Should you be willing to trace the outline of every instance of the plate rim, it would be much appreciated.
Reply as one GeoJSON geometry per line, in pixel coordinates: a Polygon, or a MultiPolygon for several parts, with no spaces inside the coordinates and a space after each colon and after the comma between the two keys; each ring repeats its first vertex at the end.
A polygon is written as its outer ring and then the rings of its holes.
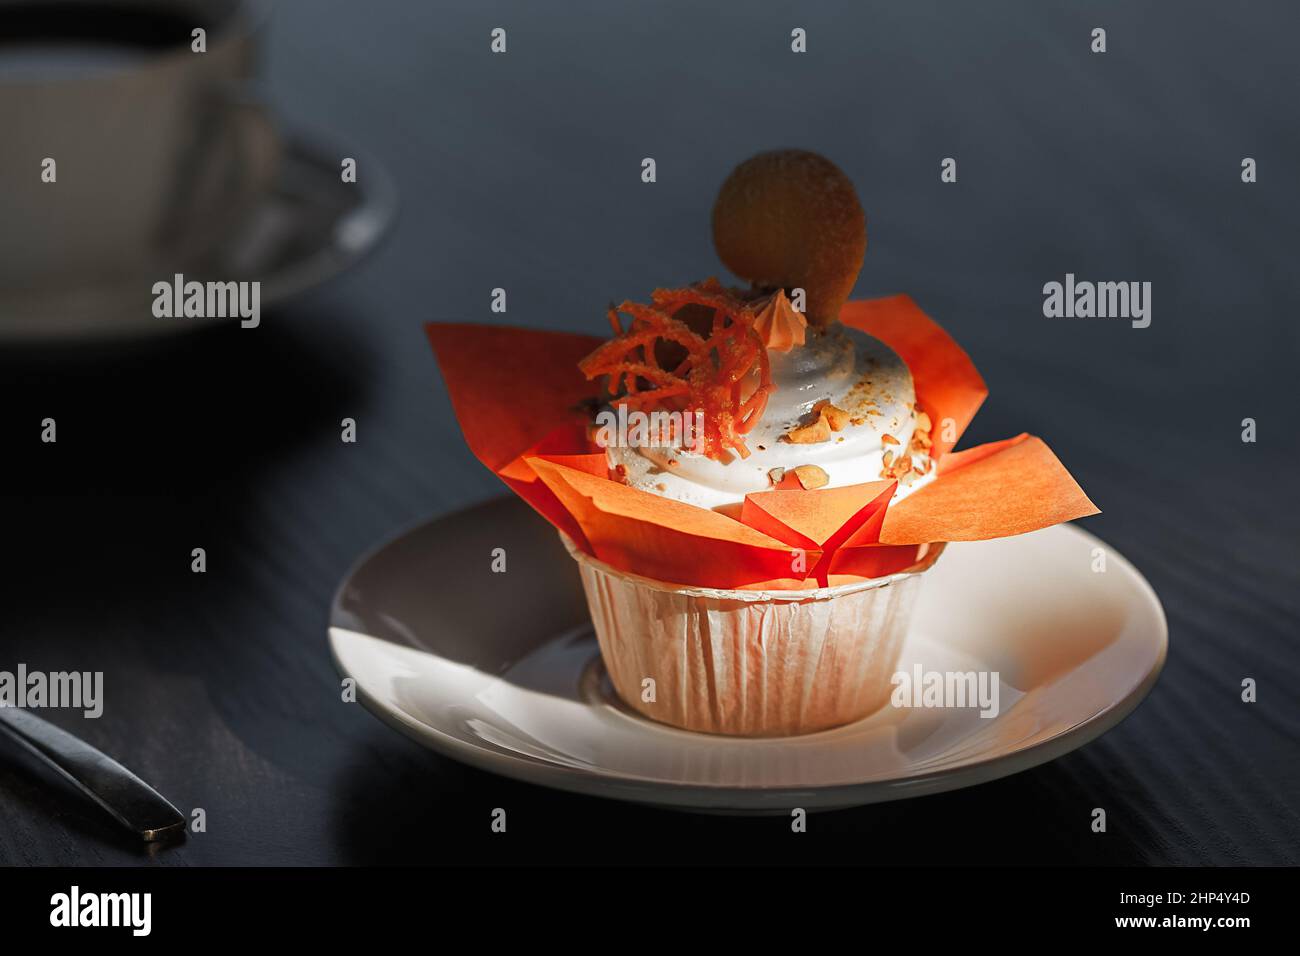
{"type": "Polygon", "coordinates": [[[1147,696],[1161,675],[1168,655],[1168,621],[1162,603],[1147,579],[1124,555],[1095,535],[1069,522],[1051,526],[1106,548],[1109,558],[1130,571],[1146,604],[1154,611],[1158,629],[1156,658],[1151,668],[1111,705],[1043,741],[991,757],[943,769],[881,780],[806,786],[684,783],[603,770],[579,768],[518,754],[495,751],[469,743],[380,702],[345,667],[340,656],[340,633],[361,634],[337,621],[342,594],[358,570],[383,551],[439,521],[471,511],[502,506],[516,500],[512,495],[499,495],[467,507],[415,520],[361,553],[345,573],[331,598],[327,631],[331,659],[340,676],[356,680],[357,700],[383,723],[429,749],[487,772],[568,792],[678,809],[785,809],[780,797],[815,796],[817,801],[807,809],[840,809],[935,794],[991,782],[1050,762],[1089,743],[1122,723],[1147,696]]]}

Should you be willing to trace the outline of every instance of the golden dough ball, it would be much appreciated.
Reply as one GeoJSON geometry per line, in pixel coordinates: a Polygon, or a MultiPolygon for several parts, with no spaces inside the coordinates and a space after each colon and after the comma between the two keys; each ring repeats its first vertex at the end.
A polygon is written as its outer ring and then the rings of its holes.
{"type": "Polygon", "coordinates": [[[711,214],[715,248],[723,263],[737,275],[762,288],[804,288],[806,295],[806,316],[810,322],[824,328],[834,322],[851,291],[863,262],[866,246],[866,218],[851,180],[835,165],[818,154],[801,150],[782,150],[759,154],[739,165],[723,183],[711,214]]]}

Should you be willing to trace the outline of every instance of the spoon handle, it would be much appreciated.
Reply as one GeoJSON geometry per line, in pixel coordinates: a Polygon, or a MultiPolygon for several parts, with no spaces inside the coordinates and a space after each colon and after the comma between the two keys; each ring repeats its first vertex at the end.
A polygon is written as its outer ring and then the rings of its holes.
{"type": "Polygon", "coordinates": [[[0,728],[70,781],[121,824],[147,842],[161,841],[183,834],[186,828],[186,818],[176,807],[128,769],[84,741],[23,709],[12,707],[0,707],[0,728]]]}

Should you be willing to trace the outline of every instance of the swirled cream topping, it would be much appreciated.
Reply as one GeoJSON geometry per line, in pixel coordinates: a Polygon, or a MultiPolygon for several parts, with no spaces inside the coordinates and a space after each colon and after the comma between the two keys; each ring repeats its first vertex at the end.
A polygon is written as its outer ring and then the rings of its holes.
{"type": "MultiPolygon", "coordinates": [[[[745,437],[751,456],[720,461],[679,447],[607,447],[609,464],[630,486],[704,508],[726,511],[742,502],[747,493],[769,490],[786,474],[796,469],[805,487],[840,487],[898,476],[901,496],[934,478],[928,454],[912,442],[918,418],[913,382],[906,364],[884,343],[859,331],[836,325],[826,331],[808,330],[804,344],[787,350],[768,349],[773,388],[762,418],[745,437]],[[819,411],[828,404],[835,410],[830,417],[819,411]],[[806,483],[805,476],[814,476],[813,484],[806,483]],[[830,418],[824,427],[816,423],[830,418]]],[[[916,440],[928,449],[928,428],[916,440]]]]}

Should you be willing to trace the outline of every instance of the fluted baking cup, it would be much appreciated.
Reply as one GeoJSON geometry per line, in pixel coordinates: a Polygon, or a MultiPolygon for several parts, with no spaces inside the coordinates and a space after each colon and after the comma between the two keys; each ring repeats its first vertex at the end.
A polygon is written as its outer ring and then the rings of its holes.
{"type": "Polygon", "coordinates": [[[678,586],[620,571],[580,551],[567,536],[561,535],[580,572],[605,667],[617,694],[630,707],[649,718],[687,730],[739,736],[787,736],[823,730],[863,718],[886,704],[921,583],[921,574],[936,561],[943,545],[931,547],[918,564],[902,573],[832,587],[798,591],[734,590],[678,586]]]}

